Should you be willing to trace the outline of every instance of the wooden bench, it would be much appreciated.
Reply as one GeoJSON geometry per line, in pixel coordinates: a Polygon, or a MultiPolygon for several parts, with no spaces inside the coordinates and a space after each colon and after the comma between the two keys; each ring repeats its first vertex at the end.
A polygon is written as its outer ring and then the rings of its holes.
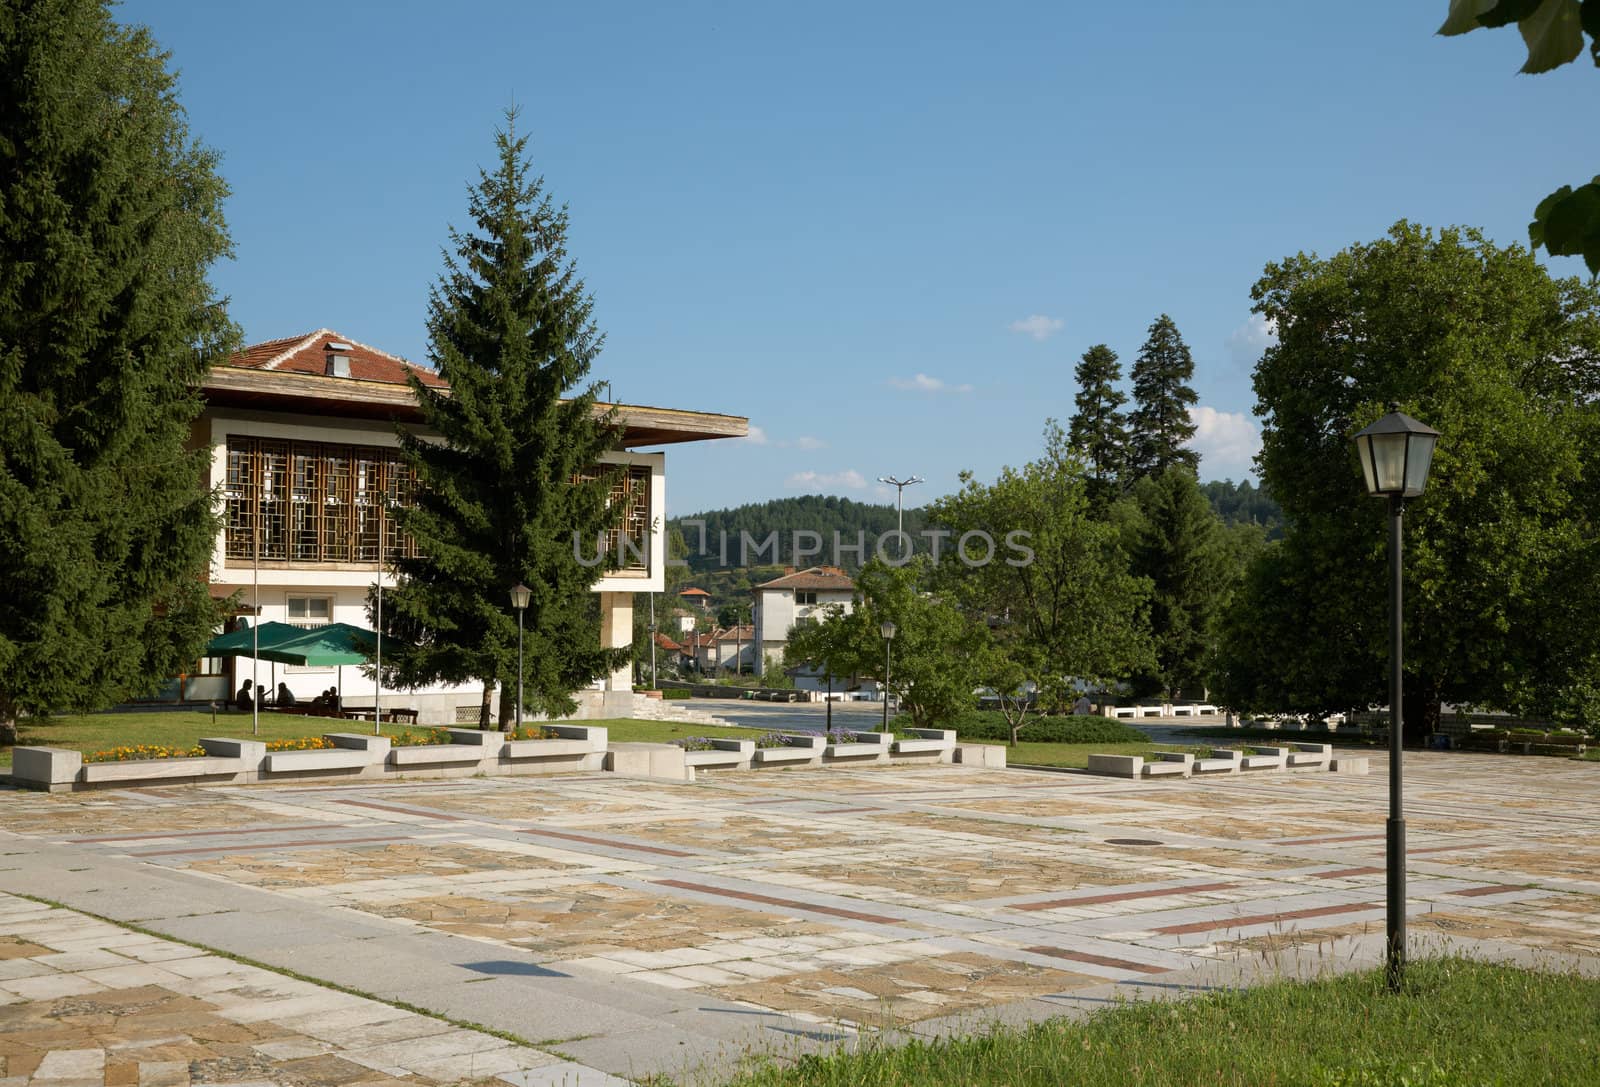
{"type": "MultiPolygon", "coordinates": [[[[419,714],[419,710],[408,708],[390,708],[383,711],[383,720],[390,723],[402,721],[411,726],[416,726],[419,714]]],[[[372,720],[375,707],[359,706],[346,706],[336,713],[345,720],[372,720]]],[[[333,711],[327,711],[328,715],[333,715],[333,711]]]]}

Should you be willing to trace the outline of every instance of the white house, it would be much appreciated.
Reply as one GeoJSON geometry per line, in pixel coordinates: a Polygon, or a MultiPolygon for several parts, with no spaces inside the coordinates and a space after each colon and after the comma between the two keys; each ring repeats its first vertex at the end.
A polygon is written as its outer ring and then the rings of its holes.
{"type": "Polygon", "coordinates": [[[853,603],[853,581],[838,567],[818,566],[800,571],[788,571],[783,576],[758,585],[753,589],[755,640],[759,648],[755,657],[758,674],[769,659],[780,663],[792,626],[821,617],[831,606],[849,612],[853,603]]]}
{"type": "MultiPolygon", "coordinates": [[[[194,426],[193,442],[212,451],[209,485],[222,499],[225,524],[217,539],[210,574],[213,596],[238,596],[259,621],[282,621],[307,626],[336,621],[367,627],[368,590],[382,581],[379,552],[398,557],[414,545],[394,531],[381,499],[404,503],[417,483],[398,455],[397,423],[427,436],[406,375],[415,373],[426,385],[446,386],[438,374],[324,328],[304,335],[256,344],[211,370],[202,385],[206,409],[194,426]]],[[[602,461],[627,466],[614,488],[614,500],[627,504],[626,519],[607,544],[623,555],[622,566],[596,582],[601,622],[595,636],[610,647],[628,646],[632,641],[634,593],[663,591],[665,497],[666,445],[745,435],[749,421],[738,416],[617,404],[624,438],[602,461]]],[[[251,673],[270,687],[285,681],[298,697],[310,697],[338,681],[333,669],[296,668],[240,658],[228,675],[229,662],[209,661],[203,675],[187,679],[187,699],[224,698],[251,673]]],[[[423,724],[476,720],[481,689],[440,686],[419,691],[384,692],[383,705],[418,708],[423,724]]],[[[579,695],[583,714],[627,715],[632,709],[631,667],[625,666],[579,695]]],[[[371,704],[375,682],[345,669],[345,700],[371,704]]]]}

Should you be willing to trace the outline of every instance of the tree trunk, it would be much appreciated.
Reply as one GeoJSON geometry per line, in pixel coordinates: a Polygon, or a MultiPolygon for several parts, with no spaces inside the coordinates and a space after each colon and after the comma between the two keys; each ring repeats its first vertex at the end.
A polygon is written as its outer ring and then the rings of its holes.
{"type": "Polygon", "coordinates": [[[515,699],[515,692],[508,683],[500,686],[500,693],[498,711],[498,726],[501,732],[507,731],[514,727],[512,722],[516,712],[515,699]]]}
{"type": "Polygon", "coordinates": [[[485,731],[489,730],[491,697],[493,688],[493,681],[489,679],[484,679],[479,718],[478,729],[485,731]]]}
{"type": "Polygon", "coordinates": [[[0,747],[8,747],[15,746],[19,740],[19,734],[16,719],[10,716],[0,718],[0,747]]]}
{"type": "Polygon", "coordinates": [[[1407,684],[1402,699],[1402,714],[1403,742],[1408,747],[1422,747],[1426,737],[1437,730],[1441,720],[1442,702],[1439,683],[1426,679],[1410,679],[1407,684]]]}

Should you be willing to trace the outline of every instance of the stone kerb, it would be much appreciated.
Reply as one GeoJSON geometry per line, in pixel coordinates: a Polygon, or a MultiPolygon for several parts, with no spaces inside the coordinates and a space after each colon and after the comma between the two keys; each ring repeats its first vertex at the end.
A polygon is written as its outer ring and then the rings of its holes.
{"type": "Polygon", "coordinates": [[[695,781],[694,769],[686,760],[686,752],[676,745],[644,742],[611,743],[604,755],[603,769],[622,776],[674,781],[695,781]]]}
{"type": "Polygon", "coordinates": [[[1006,768],[1007,749],[1004,745],[992,744],[956,743],[952,753],[955,764],[971,766],[980,766],[991,769],[1002,769],[1006,768]]]}
{"type": "Polygon", "coordinates": [[[1087,768],[1089,772],[1127,778],[1137,778],[1141,776],[1144,761],[1143,756],[1104,754],[1089,754],[1087,768]]]}

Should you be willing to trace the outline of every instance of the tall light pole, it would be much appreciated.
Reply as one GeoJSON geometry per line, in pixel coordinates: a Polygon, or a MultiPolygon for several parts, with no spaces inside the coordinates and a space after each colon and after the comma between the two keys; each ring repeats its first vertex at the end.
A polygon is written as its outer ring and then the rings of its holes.
{"type": "Polygon", "coordinates": [[[376,601],[376,643],[375,678],[374,735],[381,735],[381,704],[382,682],[381,674],[383,615],[383,576],[385,556],[384,551],[384,532],[387,509],[380,506],[378,529],[379,539],[378,558],[379,562],[378,569],[376,601]]]}
{"type": "Polygon", "coordinates": [[[531,591],[527,586],[520,582],[510,590],[512,603],[518,613],[518,680],[516,709],[517,719],[513,731],[521,727],[523,720],[523,638],[525,610],[530,601],[531,591]]]}
{"type": "Polygon", "coordinates": [[[1388,988],[1397,992],[1402,984],[1406,958],[1406,921],[1405,832],[1402,783],[1403,685],[1402,525],[1405,499],[1419,497],[1424,491],[1439,432],[1392,408],[1390,412],[1354,436],[1368,494],[1389,500],[1390,574],[1390,739],[1389,814],[1386,824],[1386,955],[1388,988]]]}
{"type": "Polygon", "coordinates": [[[880,625],[880,632],[884,640],[886,656],[884,686],[883,724],[882,731],[887,732],[889,724],[888,710],[889,706],[889,684],[892,659],[891,646],[896,633],[896,626],[891,620],[884,620],[880,625]]]}
{"type": "Polygon", "coordinates": [[[923,478],[913,475],[902,481],[892,476],[878,477],[878,481],[895,487],[897,491],[897,532],[903,536],[903,491],[907,487],[925,482],[923,478]]]}

